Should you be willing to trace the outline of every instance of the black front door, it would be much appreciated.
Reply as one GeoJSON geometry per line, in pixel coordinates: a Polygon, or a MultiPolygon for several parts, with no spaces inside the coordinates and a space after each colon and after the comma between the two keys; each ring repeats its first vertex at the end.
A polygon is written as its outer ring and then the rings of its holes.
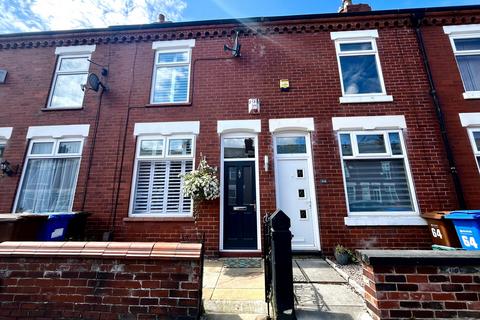
{"type": "Polygon", "coordinates": [[[224,249],[229,250],[257,250],[257,227],[256,204],[255,161],[239,161],[237,162],[225,162],[224,165],[224,228],[224,249]]]}

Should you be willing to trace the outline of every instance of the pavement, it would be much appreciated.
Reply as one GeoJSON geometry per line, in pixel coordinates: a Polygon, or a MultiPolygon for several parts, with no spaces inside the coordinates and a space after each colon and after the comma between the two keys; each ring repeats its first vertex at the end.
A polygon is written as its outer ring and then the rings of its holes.
{"type": "MultiPolygon", "coordinates": [[[[357,294],[348,284],[346,280],[322,259],[314,258],[305,259],[295,258],[293,262],[293,271],[296,315],[299,320],[303,319],[364,320],[371,320],[362,297],[357,294]]],[[[264,280],[263,265],[259,268],[231,268],[224,258],[219,260],[206,260],[204,268],[203,289],[203,298],[205,311],[204,320],[254,320],[265,319],[267,312],[264,293],[264,280]]]]}

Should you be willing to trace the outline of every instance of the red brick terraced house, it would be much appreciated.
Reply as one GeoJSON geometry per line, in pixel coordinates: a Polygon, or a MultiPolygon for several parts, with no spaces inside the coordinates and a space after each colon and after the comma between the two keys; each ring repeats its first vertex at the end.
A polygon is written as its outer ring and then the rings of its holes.
{"type": "Polygon", "coordinates": [[[0,87],[0,155],[13,166],[19,165],[18,173],[0,179],[0,213],[23,212],[48,213],[86,211],[93,213],[88,224],[89,239],[101,239],[106,236],[117,241],[173,241],[205,235],[207,255],[260,255],[263,216],[280,208],[291,218],[294,251],[331,253],[337,243],[353,248],[427,248],[432,244],[421,212],[480,207],[478,160],[480,156],[479,79],[480,6],[383,11],[346,10],[342,13],[298,16],[120,26],[97,29],[0,35],[0,69],[9,72],[0,87]],[[195,205],[183,194],[181,174],[195,169],[202,157],[219,170],[221,198],[195,205]],[[98,75],[106,90],[81,90],[90,72],[98,75]],[[241,51],[224,51],[224,44],[232,48],[237,38],[241,51]]]}

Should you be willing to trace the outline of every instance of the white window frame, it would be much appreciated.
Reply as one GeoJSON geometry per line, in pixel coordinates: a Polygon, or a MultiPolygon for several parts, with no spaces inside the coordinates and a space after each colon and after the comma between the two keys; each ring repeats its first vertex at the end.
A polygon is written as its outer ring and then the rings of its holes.
{"type": "Polygon", "coordinates": [[[190,103],[191,76],[192,70],[192,49],[195,45],[195,40],[178,40],[176,41],[158,41],[153,43],[151,48],[155,50],[155,57],[153,69],[151,88],[150,97],[150,104],[155,105],[175,105],[186,104],[190,103]],[[176,67],[178,66],[188,66],[187,95],[185,101],[169,102],[155,102],[154,100],[155,86],[157,74],[157,69],[163,67],[176,67]],[[188,52],[188,62],[159,63],[158,60],[159,55],[165,53],[180,53],[183,52],[188,52]]]}
{"type": "Polygon", "coordinates": [[[474,137],[474,133],[480,133],[480,128],[469,128],[468,131],[468,133],[474,156],[474,159],[477,165],[479,172],[480,174],[480,164],[478,160],[477,161],[477,157],[480,157],[480,150],[478,150],[474,137]]]}
{"type": "Polygon", "coordinates": [[[336,54],[340,79],[342,93],[342,97],[340,97],[340,103],[361,103],[384,102],[389,102],[393,101],[393,97],[387,94],[384,80],[383,73],[376,40],[379,36],[377,30],[366,30],[364,31],[356,31],[334,32],[331,33],[331,39],[335,41],[336,54]],[[342,71],[340,58],[346,56],[360,56],[362,55],[375,55],[376,65],[381,86],[382,92],[378,93],[348,94],[345,91],[343,79],[343,71],[342,71]],[[347,44],[364,43],[369,42],[372,46],[372,50],[341,51],[341,44],[347,44]]]}
{"type": "Polygon", "coordinates": [[[337,137],[339,148],[342,171],[342,176],[348,216],[344,219],[347,226],[354,226],[407,225],[426,225],[425,221],[419,216],[419,210],[414,183],[402,130],[398,129],[387,129],[383,130],[360,130],[342,130],[337,132],[337,137]],[[392,211],[358,212],[351,212],[348,197],[348,187],[345,172],[345,167],[344,160],[361,160],[364,159],[403,159],[405,167],[412,203],[414,210],[405,212],[406,211],[390,212],[392,211]],[[356,135],[381,134],[384,135],[386,151],[388,151],[384,154],[376,154],[372,153],[368,154],[359,154],[358,149],[356,135]],[[402,151],[402,155],[394,155],[391,148],[388,137],[389,133],[397,133],[399,134],[402,151]],[[342,151],[341,134],[350,134],[352,149],[352,156],[343,156],[342,151]]]}
{"type": "Polygon", "coordinates": [[[131,186],[131,193],[129,209],[129,218],[184,218],[193,217],[193,208],[194,204],[193,199],[189,214],[181,213],[183,214],[159,213],[150,213],[138,214],[134,213],[134,207],[138,170],[138,165],[140,161],[150,161],[173,160],[192,160],[192,169],[195,169],[195,158],[196,136],[193,134],[189,135],[141,135],[137,137],[137,141],[135,157],[134,171],[131,186]],[[186,156],[184,155],[168,155],[168,149],[169,141],[177,139],[192,139],[192,147],[191,155],[186,156]],[[163,151],[161,156],[141,156],[140,153],[142,141],[160,140],[161,138],[163,141],[163,151]]]}
{"type": "Polygon", "coordinates": [[[49,109],[79,109],[83,107],[83,102],[85,98],[85,92],[83,95],[82,103],[78,106],[68,106],[52,107],[51,105],[55,89],[56,89],[57,80],[60,75],[73,75],[88,74],[90,70],[84,71],[60,71],[60,67],[63,59],[82,58],[91,59],[91,53],[73,53],[71,54],[60,54],[58,57],[53,81],[51,86],[50,91],[47,107],[49,109]]]}
{"type": "MultiPolygon", "coordinates": [[[[78,169],[75,176],[74,187],[71,197],[70,201],[69,212],[73,211],[73,207],[81,164],[84,141],[84,137],[72,138],[64,138],[60,139],[56,138],[46,138],[30,139],[26,157],[25,162],[23,166],[22,174],[16,196],[15,198],[14,209],[13,211],[16,212],[20,195],[22,189],[25,176],[29,161],[35,159],[55,159],[78,158],[79,160],[78,169]],[[34,143],[38,143],[39,142],[53,142],[52,152],[49,154],[31,154],[34,143]],[[61,142],[80,142],[79,153],[75,153],[65,154],[58,152],[59,147],[61,142]]],[[[49,214],[64,213],[64,211],[60,212],[44,212],[49,214]]]]}
{"type": "Polygon", "coordinates": [[[458,63],[457,56],[463,56],[480,55],[480,50],[470,50],[458,51],[455,44],[455,40],[461,39],[465,39],[480,38],[480,23],[475,25],[446,26],[444,28],[444,32],[449,35],[449,39],[451,44],[459,72],[465,92],[463,94],[464,99],[480,99],[480,91],[466,91],[465,86],[463,79],[458,63]]]}

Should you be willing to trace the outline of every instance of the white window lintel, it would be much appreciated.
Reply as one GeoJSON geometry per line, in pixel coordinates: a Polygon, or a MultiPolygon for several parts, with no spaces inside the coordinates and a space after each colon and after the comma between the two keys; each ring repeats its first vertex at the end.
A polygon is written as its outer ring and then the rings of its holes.
{"type": "Polygon", "coordinates": [[[152,43],[152,50],[170,49],[187,48],[191,48],[195,47],[195,39],[189,39],[185,40],[173,40],[167,41],[156,41],[152,43]]]}
{"type": "Polygon", "coordinates": [[[405,117],[402,115],[396,116],[375,116],[353,117],[336,117],[332,118],[333,129],[334,131],[347,130],[369,130],[392,129],[407,129],[405,117]]]}
{"type": "Polygon", "coordinates": [[[53,138],[78,137],[88,137],[90,125],[86,124],[87,125],[73,125],[51,126],[36,126],[30,127],[29,126],[26,139],[41,138],[53,138]]]}
{"type": "Polygon", "coordinates": [[[11,136],[13,129],[12,127],[3,127],[1,128],[0,129],[0,140],[9,140],[11,136]]]}
{"type": "Polygon", "coordinates": [[[443,29],[444,29],[444,33],[449,35],[456,34],[462,34],[469,33],[480,32],[480,24],[470,24],[466,25],[462,25],[444,26],[443,29]]]}
{"type": "Polygon", "coordinates": [[[377,38],[379,37],[378,30],[374,29],[372,30],[365,30],[351,31],[347,31],[331,32],[331,40],[348,39],[369,38],[377,38]]]}
{"type": "Polygon", "coordinates": [[[80,54],[91,53],[95,51],[96,49],[96,45],[83,45],[79,46],[58,47],[54,50],[56,55],[69,54],[80,54]]]}
{"type": "Polygon", "coordinates": [[[307,131],[311,132],[314,131],[314,118],[286,118],[284,119],[269,119],[269,132],[292,131],[307,131]]]}
{"type": "Polygon", "coordinates": [[[165,122],[143,123],[135,123],[134,136],[147,135],[163,135],[186,134],[193,134],[198,135],[200,128],[200,121],[187,121],[183,122],[165,122]]]}
{"type": "Polygon", "coordinates": [[[460,113],[459,115],[462,126],[463,127],[480,127],[480,113],[460,113]]]}
{"type": "Polygon", "coordinates": [[[387,216],[373,215],[363,216],[351,216],[343,218],[346,226],[421,226],[428,225],[426,221],[418,215],[391,215],[387,216]]]}
{"type": "Polygon", "coordinates": [[[250,132],[257,133],[261,132],[261,120],[227,120],[223,121],[217,121],[217,134],[223,134],[231,132],[250,132]]]}

